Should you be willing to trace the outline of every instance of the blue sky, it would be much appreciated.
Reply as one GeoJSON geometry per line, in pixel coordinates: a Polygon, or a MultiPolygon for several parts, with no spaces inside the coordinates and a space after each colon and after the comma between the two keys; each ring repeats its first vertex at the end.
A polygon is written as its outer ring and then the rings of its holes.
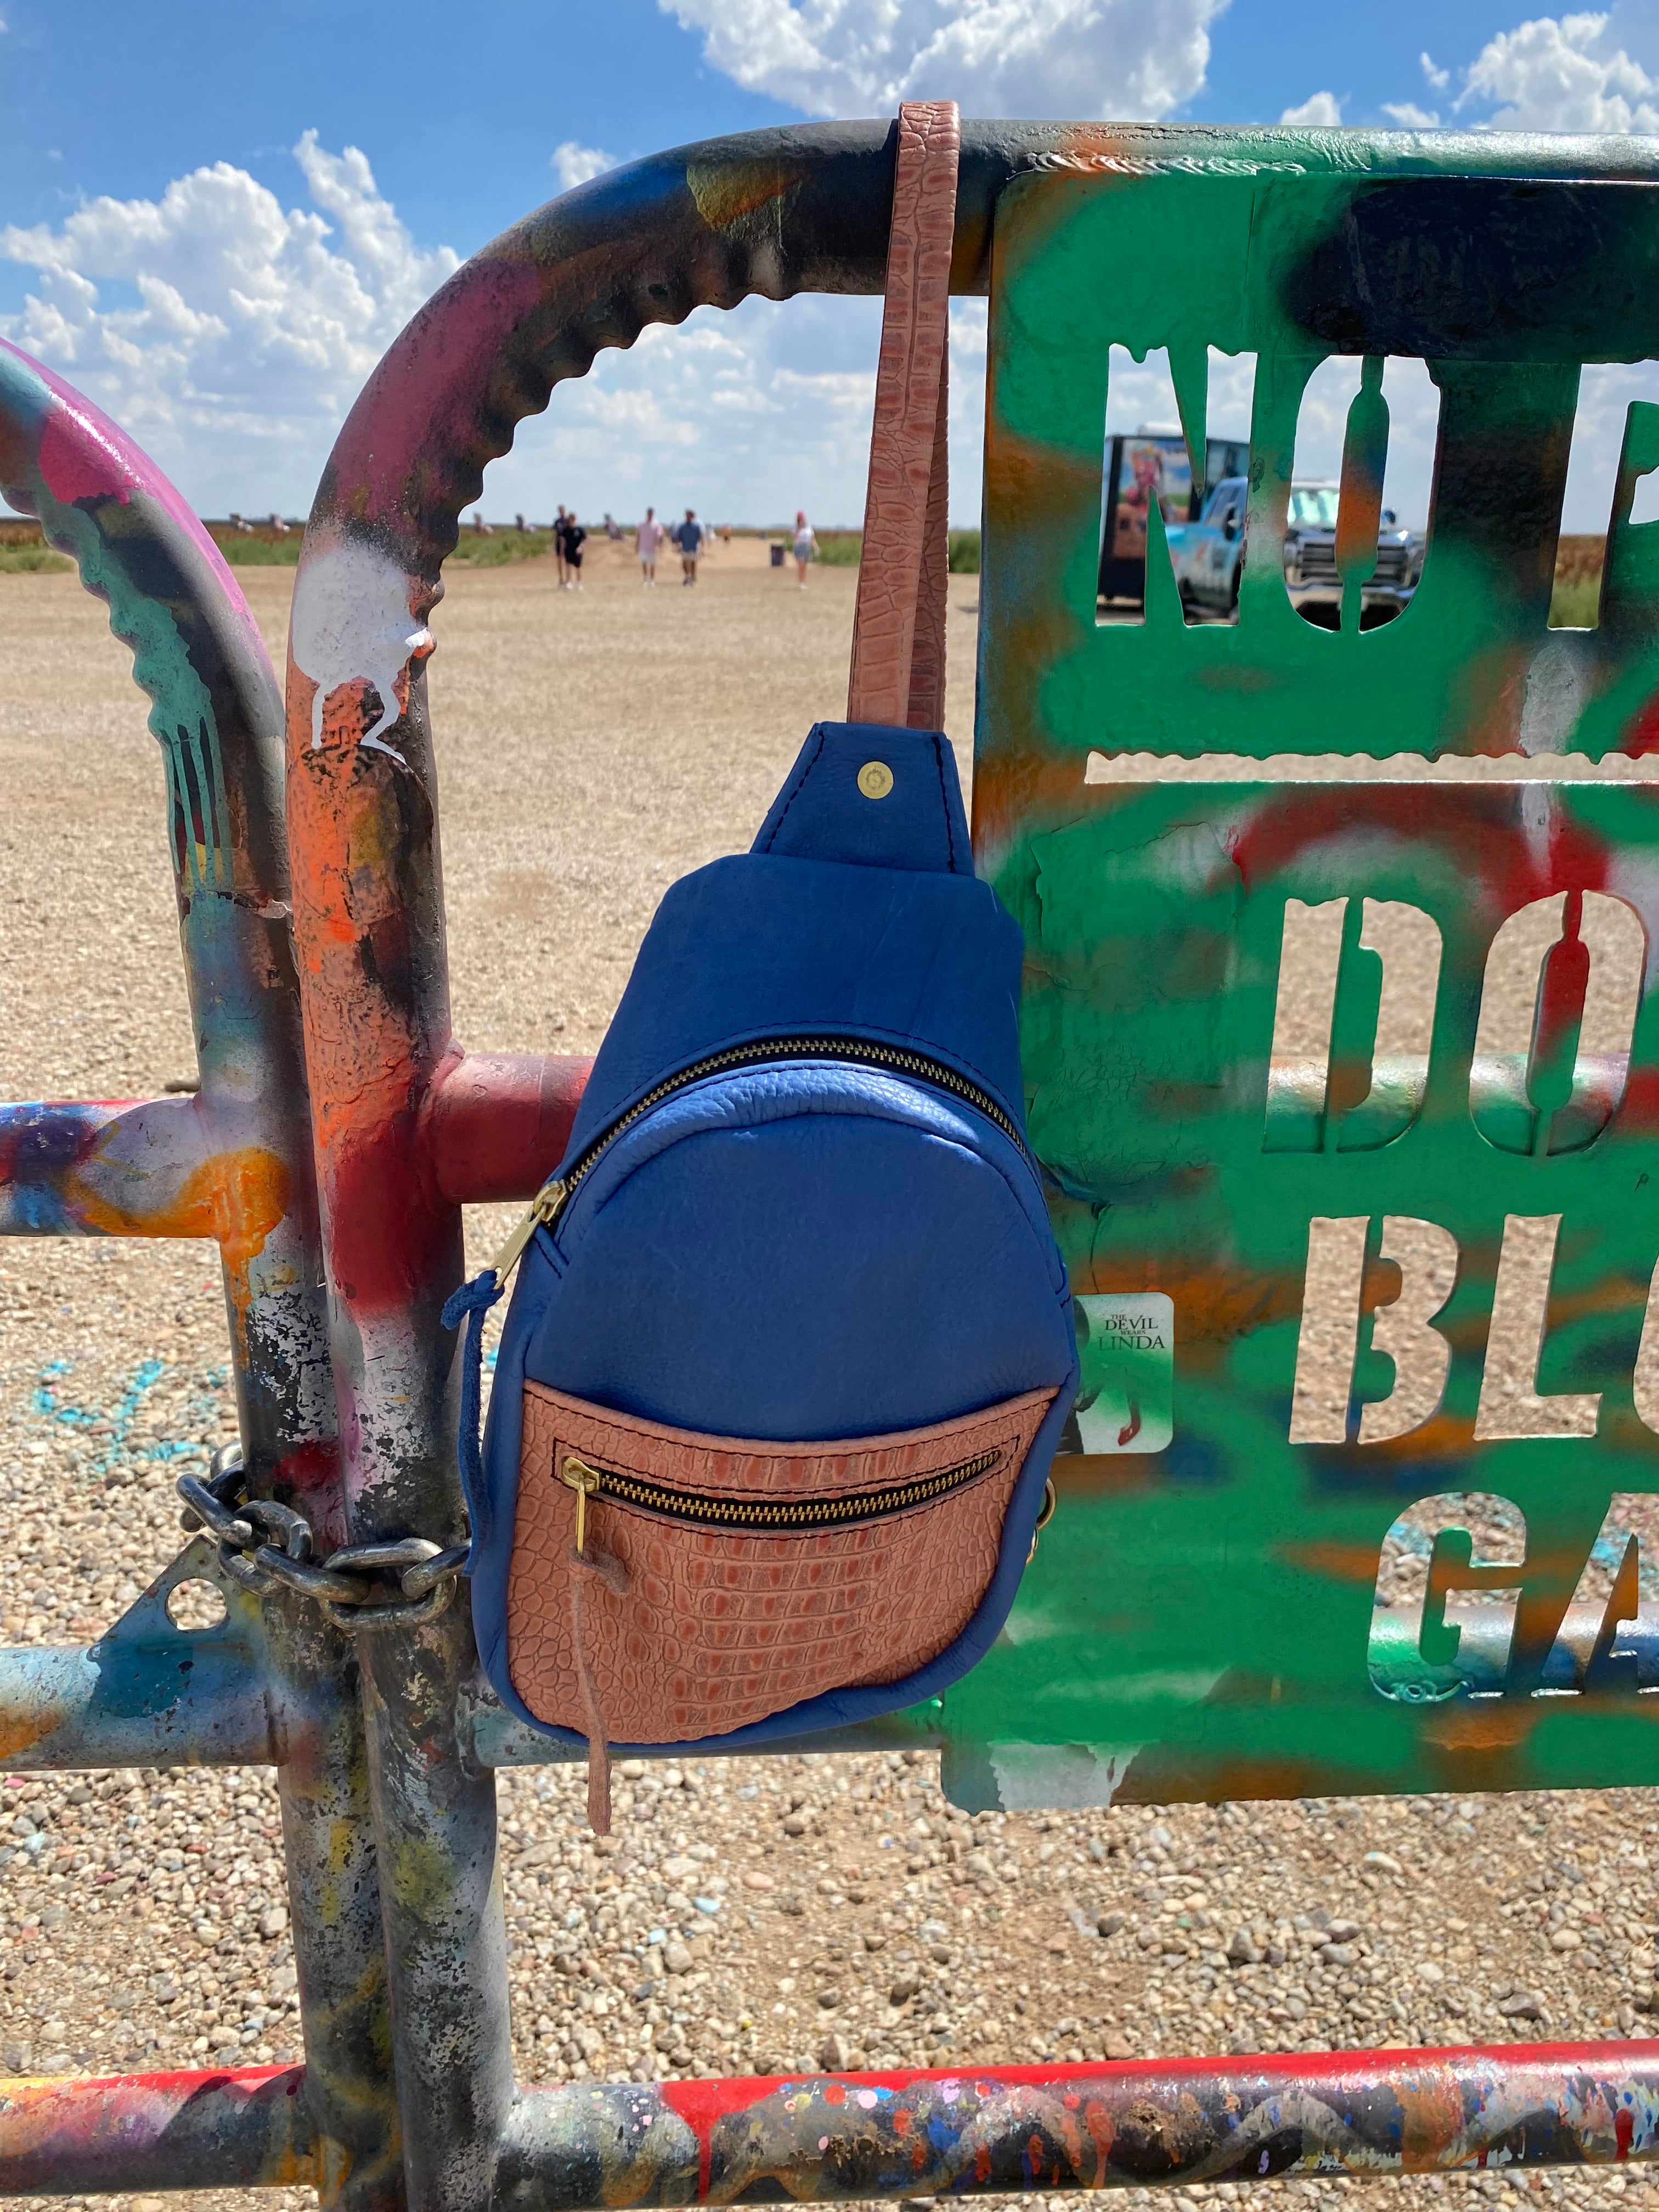
{"type": "MultiPolygon", "coordinates": [[[[276,9],[228,6],[221,0],[0,0],[0,329],[57,366],[121,418],[205,511],[304,509],[337,421],[385,343],[454,262],[581,173],[673,143],[817,114],[889,113],[899,97],[953,93],[967,112],[1211,122],[1505,123],[1538,129],[1659,129],[1659,0],[1620,0],[1606,12],[1539,15],[1509,0],[479,0],[465,10],[425,0],[286,0],[276,9]]],[[[549,512],[554,496],[630,514],[647,498],[751,520],[808,506],[825,521],[857,519],[876,324],[870,302],[800,302],[697,318],[565,391],[490,478],[489,510],[549,512]]],[[[954,446],[958,519],[973,520],[984,315],[971,306],[958,313],[954,446]]]]}

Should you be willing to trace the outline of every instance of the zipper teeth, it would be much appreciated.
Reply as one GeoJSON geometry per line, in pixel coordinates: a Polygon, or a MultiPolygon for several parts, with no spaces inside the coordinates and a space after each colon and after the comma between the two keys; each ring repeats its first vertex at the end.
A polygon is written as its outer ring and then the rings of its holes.
{"type": "Polygon", "coordinates": [[[595,1495],[617,1500],[669,1517],[722,1526],[784,1529],[878,1519],[944,1496],[988,1472],[1002,1456],[1000,1449],[992,1449],[949,1469],[878,1492],[865,1492],[836,1498],[775,1502],[726,1498],[684,1492],[608,1469],[584,1468],[596,1477],[595,1495]]]}
{"type": "Polygon", "coordinates": [[[796,1057],[832,1057],[914,1074],[972,1104],[1006,1135],[1029,1162],[1032,1158],[1020,1130],[1007,1113],[987,1092],[942,1063],[922,1055],[856,1039],[824,1036],[790,1036],[732,1048],[708,1056],[653,1087],[594,1141],[565,1176],[548,1186],[543,1194],[551,1200],[550,1210],[541,1217],[549,1226],[607,1147],[664,1099],[705,1077],[732,1067],[796,1057]]]}

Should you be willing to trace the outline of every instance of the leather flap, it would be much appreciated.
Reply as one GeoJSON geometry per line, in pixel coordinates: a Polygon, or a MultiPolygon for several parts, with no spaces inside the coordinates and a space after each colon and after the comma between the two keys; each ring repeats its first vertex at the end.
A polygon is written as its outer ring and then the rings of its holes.
{"type": "Polygon", "coordinates": [[[967,821],[952,748],[942,733],[872,724],[825,722],[814,726],[751,848],[755,854],[971,876],[973,866],[967,821]]]}

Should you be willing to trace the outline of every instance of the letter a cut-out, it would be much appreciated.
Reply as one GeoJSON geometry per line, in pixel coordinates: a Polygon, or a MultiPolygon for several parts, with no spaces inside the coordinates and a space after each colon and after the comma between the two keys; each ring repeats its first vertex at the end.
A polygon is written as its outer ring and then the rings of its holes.
{"type": "MultiPolygon", "coordinates": [[[[1644,1493],[1614,1493],[1547,1660],[1535,1696],[1651,1691],[1659,1686],[1651,1633],[1629,1639],[1620,1632],[1643,1618],[1641,1577],[1643,1560],[1639,1527],[1652,1525],[1653,1496],[1644,1493]]],[[[1651,1631],[1650,1608],[1646,1626],[1651,1631]]]]}

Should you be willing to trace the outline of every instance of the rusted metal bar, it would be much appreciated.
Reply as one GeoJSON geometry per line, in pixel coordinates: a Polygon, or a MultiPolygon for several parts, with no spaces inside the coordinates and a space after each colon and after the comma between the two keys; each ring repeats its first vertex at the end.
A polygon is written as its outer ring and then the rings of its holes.
{"type": "Polygon", "coordinates": [[[1659,2057],[1644,2058],[1648,2045],[1613,2044],[1146,2062],[1120,2065],[577,2087],[522,2094],[514,2105],[498,2172],[495,2204],[520,2212],[577,2212],[614,2203],[802,2201],[1168,2186],[1322,2172],[1376,2175],[1643,2161],[1659,2156],[1659,2057]]]}
{"type": "Polygon", "coordinates": [[[137,2075],[98,2080],[0,2079],[0,2194],[15,2195],[298,2185],[319,2180],[319,2149],[305,2094],[305,2069],[290,2067],[137,2075]]]}
{"type": "Polygon", "coordinates": [[[453,1204],[478,1203],[532,1198],[556,1165],[564,1151],[592,1063],[573,1056],[468,1054],[441,1073],[428,1101],[427,1135],[441,1195],[453,1204]]]}
{"type": "MultiPolygon", "coordinates": [[[[166,766],[168,836],[201,1081],[199,1095],[169,1113],[143,1107],[108,1139],[118,1163],[130,1136],[157,1129],[163,1194],[195,1131],[202,1164],[173,1183],[172,1204],[137,1198],[144,1234],[214,1235],[222,1253],[240,1435],[251,1492],[298,1508],[327,1545],[343,1533],[305,1071],[289,915],[280,693],[255,622],[218,550],[168,481],[113,423],[37,362],[0,341],[0,490],[77,563],[83,583],[109,602],[112,629],[130,647],[166,766]]],[[[112,1733],[119,1697],[135,1696],[137,1729],[159,1728],[169,1740],[157,1759],[210,1755],[240,1734],[245,1757],[283,1756],[278,1770],[307,2068],[304,2096],[319,2142],[316,2179],[325,2204],[355,2212],[390,2212],[400,2202],[398,2110],[387,2073],[386,1979],[355,1661],[349,1642],[304,1601],[278,1589],[264,1597],[264,1657],[237,1693],[185,1683],[179,1649],[161,1636],[119,1645],[84,1705],[85,1668],[74,1663],[52,1684],[21,1682],[21,1723],[56,1736],[55,1758],[112,1733]],[[258,1715],[279,1715],[279,1727],[254,1748],[258,1715]],[[67,1700],[44,1711],[35,1692],[67,1700]]],[[[100,1167],[69,1189],[63,1226],[116,1191],[118,1225],[132,1228],[135,1192],[100,1167]]],[[[72,1116],[35,1125],[42,1141],[77,1137],[72,1116]]],[[[101,1158],[96,1109],[78,1131],[101,1158]]]]}

